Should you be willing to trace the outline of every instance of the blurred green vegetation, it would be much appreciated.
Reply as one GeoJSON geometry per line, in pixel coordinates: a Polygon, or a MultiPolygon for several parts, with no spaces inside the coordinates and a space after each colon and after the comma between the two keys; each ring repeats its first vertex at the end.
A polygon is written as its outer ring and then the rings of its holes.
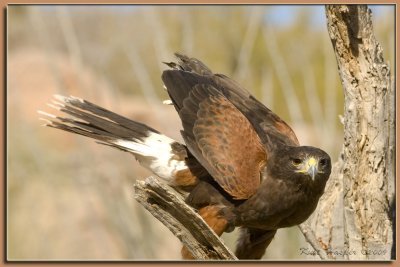
{"type": "MultiPolygon", "coordinates": [[[[133,181],[149,175],[128,154],[103,147],[83,138],[41,127],[36,114],[36,109],[46,109],[45,104],[54,93],[73,94],[90,100],[124,115],[143,122],[179,140],[179,120],[171,107],[161,106],[161,100],[167,98],[160,77],[164,61],[172,61],[174,52],[179,51],[202,60],[215,72],[226,74],[234,78],[292,126],[302,144],[323,147],[335,161],[342,146],[342,128],[339,117],[343,109],[343,97],[332,47],[324,25],[315,25],[315,13],[310,6],[286,6],[295,10],[290,24],[280,25],[272,20],[277,11],[275,6],[97,6],[14,6],[8,6],[8,86],[7,90],[8,112],[8,178],[8,229],[8,259],[134,259],[179,259],[180,244],[176,238],[133,200],[133,181]]],[[[279,231],[266,255],[265,259],[303,259],[299,252],[305,241],[296,227],[279,231]]],[[[390,66],[394,66],[394,7],[374,19],[375,32],[390,66]]],[[[236,232],[223,236],[230,247],[234,246],[236,232]]]]}

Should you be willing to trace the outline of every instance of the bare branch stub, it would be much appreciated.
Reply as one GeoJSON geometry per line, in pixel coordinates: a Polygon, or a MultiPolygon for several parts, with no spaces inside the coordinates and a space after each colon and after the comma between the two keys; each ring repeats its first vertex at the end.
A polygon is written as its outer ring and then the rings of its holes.
{"type": "Polygon", "coordinates": [[[150,177],[143,181],[137,181],[135,184],[135,199],[142,205],[156,218],[160,221],[183,243],[196,259],[207,260],[225,259],[226,260],[237,260],[234,254],[224,245],[219,237],[213,232],[199,215],[189,206],[185,202],[180,194],[170,187],[160,182],[155,177],[150,177]]]}
{"type": "Polygon", "coordinates": [[[299,224],[299,228],[306,240],[309,244],[317,253],[319,257],[323,260],[335,259],[332,255],[327,253],[324,248],[317,239],[315,234],[312,230],[307,222],[300,225],[299,224]]]}

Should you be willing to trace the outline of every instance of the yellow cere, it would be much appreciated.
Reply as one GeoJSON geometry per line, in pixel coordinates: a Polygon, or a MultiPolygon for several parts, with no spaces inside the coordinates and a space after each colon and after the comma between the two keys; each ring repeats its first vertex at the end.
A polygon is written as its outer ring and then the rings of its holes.
{"type": "Polygon", "coordinates": [[[317,162],[315,158],[314,157],[310,157],[312,158],[309,158],[307,163],[308,163],[309,166],[316,166],[317,164],[317,162]]]}

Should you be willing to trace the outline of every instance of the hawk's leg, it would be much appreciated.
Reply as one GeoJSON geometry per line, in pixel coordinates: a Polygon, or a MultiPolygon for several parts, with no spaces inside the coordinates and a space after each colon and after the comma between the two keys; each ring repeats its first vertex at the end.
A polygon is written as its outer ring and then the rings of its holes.
{"type": "Polygon", "coordinates": [[[277,230],[264,230],[252,228],[246,228],[242,227],[240,235],[235,252],[236,256],[240,259],[261,259],[265,252],[267,247],[271,242],[277,230]]]}
{"type": "MultiPolygon", "coordinates": [[[[199,214],[212,230],[220,237],[224,232],[231,232],[234,228],[236,217],[232,211],[233,205],[221,194],[222,193],[209,183],[208,182],[200,181],[190,193],[186,199],[186,203],[193,207],[197,209],[199,214]]],[[[183,259],[194,259],[190,252],[188,251],[186,247],[183,247],[181,253],[183,259]]]]}
{"type": "MultiPolygon", "coordinates": [[[[228,226],[228,222],[221,214],[220,209],[221,211],[221,206],[213,205],[209,206],[207,206],[200,209],[199,210],[199,214],[215,233],[219,236],[221,236],[223,232],[224,233],[228,226]]],[[[185,246],[183,246],[181,252],[182,258],[185,259],[195,259],[185,246]]]]}

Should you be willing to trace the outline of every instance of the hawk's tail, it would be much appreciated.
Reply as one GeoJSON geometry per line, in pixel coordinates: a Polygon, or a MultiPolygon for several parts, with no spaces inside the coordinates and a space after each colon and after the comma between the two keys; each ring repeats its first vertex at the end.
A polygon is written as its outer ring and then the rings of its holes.
{"type": "Polygon", "coordinates": [[[170,138],[161,134],[156,130],[146,125],[126,118],[80,98],[55,95],[55,98],[49,106],[58,110],[69,116],[63,117],[54,115],[41,111],[39,113],[48,118],[41,118],[46,121],[45,125],[51,127],[89,137],[95,139],[99,143],[123,150],[132,153],[141,164],[158,176],[169,181],[173,185],[182,185],[176,178],[185,179],[186,186],[197,182],[188,168],[186,147],[170,138]]]}

